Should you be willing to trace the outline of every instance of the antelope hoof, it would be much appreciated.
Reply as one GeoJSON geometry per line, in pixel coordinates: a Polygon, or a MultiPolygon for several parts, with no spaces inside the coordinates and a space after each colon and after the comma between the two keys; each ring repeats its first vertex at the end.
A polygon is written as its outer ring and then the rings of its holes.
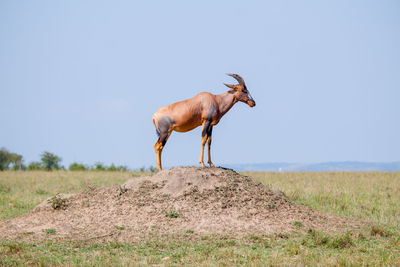
{"type": "Polygon", "coordinates": [[[211,162],[209,162],[209,166],[211,167],[215,167],[213,163],[211,162]]]}
{"type": "Polygon", "coordinates": [[[204,166],[205,168],[205,166],[204,162],[199,162],[203,168],[204,166]]]}

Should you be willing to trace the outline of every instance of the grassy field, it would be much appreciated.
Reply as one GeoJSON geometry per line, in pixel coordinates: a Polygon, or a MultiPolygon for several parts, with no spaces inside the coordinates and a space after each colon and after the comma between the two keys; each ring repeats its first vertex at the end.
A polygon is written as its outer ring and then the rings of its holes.
{"type": "MultiPolygon", "coordinates": [[[[400,266],[400,173],[351,172],[291,173],[245,173],[274,188],[280,189],[293,201],[310,207],[317,210],[368,222],[364,229],[356,232],[331,233],[327,232],[318,232],[312,229],[302,229],[302,225],[298,223],[299,233],[249,236],[239,239],[228,236],[202,236],[192,232],[139,243],[126,243],[112,242],[106,243],[72,242],[41,242],[27,243],[0,239],[0,266],[42,265],[49,266],[68,265],[101,266],[158,264],[175,266],[182,265],[228,266],[241,264],[252,265],[306,265],[373,266],[377,265],[400,266]]],[[[67,171],[51,172],[0,172],[0,220],[5,220],[28,212],[45,199],[58,193],[77,193],[89,187],[97,187],[120,184],[130,178],[145,175],[145,173],[119,172],[71,172],[67,171]]]]}

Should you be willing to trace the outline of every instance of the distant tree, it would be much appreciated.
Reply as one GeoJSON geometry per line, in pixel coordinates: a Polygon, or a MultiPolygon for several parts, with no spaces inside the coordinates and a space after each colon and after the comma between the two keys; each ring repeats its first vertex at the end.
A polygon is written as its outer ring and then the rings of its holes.
{"type": "Polygon", "coordinates": [[[11,169],[15,171],[22,170],[26,170],[26,168],[27,168],[25,164],[23,164],[22,158],[21,160],[16,162],[12,165],[11,169]]]}
{"type": "Polygon", "coordinates": [[[43,167],[41,162],[31,162],[27,167],[28,170],[39,170],[43,168],[43,167]]]}
{"type": "Polygon", "coordinates": [[[91,165],[90,170],[103,171],[127,171],[129,170],[127,166],[123,165],[116,166],[113,162],[110,166],[108,166],[101,162],[97,162],[92,166],[91,165]]]}
{"type": "Polygon", "coordinates": [[[69,166],[69,170],[72,171],[83,171],[88,170],[88,167],[83,164],[74,162],[75,163],[71,163],[69,166]]]}
{"type": "Polygon", "coordinates": [[[9,153],[6,149],[2,148],[1,150],[0,148],[0,171],[6,170],[8,169],[9,161],[9,153]]]}
{"type": "Polygon", "coordinates": [[[112,163],[107,169],[107,171],[117,171],[117,170],[116,166],[112,163]]]}
{"type": "Polygon", "coordinates": [[[106,170],[106,166],[101,162],[96,162],[92,168],[92,170],[96,170],[101,171],[106,170]]]}
{"type": "Polygon", "coordinates": [[[41,154],[41,158],[42,164],[44,168],[45,169],[49,171],[52,170],[57,170],[64,169],[63,166],[60,166],[60,163],[62,159],[54,154],[46,151],[41,154]]]}
{"type": "Polygon", "coordinates": [[[152,172],[152,173],[157,171],[157,168],[151,165],[149,168],[149,171],[152,172]]]}
{"type": "Polygon", "coordinates": [[[128,167],[124,165],[119,165],[121,166],[117,166],[117,170],[120,171],[128,171],[128,167]]]}
{"type": "Polygon", "coordinates": [[[22,155],[14,154],[16,153],[11,153],[10,157],[10,161],[12,165],[11,169],[14,170],[23,170],[25,169],[25,165],[23,163],[22,155]]]}
{"type": "Polygon", "coordinates": [[[7,149],[3,148],[1,149],[0,150],[0,171],[11,169],[10,168],[10,163],[12,167],[11,168],[13,170],[23,170],[24,168],[22,156],[18,154],[9,152],[7,149]]]}

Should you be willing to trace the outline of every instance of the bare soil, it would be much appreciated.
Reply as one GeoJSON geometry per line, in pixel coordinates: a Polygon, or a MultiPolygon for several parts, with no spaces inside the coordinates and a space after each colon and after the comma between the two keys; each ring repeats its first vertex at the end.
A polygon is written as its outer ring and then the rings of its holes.
{"type": "Polygon", "coordinates": [[[116,239],[122,241],[140,240],[149,236],[155,236],[189,232],[199,234],[224,234],[238,237],[251,234],[261,234],[284,233],[296,231],[303,231],[309,228],[326,231],[344,230],[355,225],[346,219],[322,213],[289,201],[283,193],[272,189],[249,177],[241,175],[231,170],[218,168],[174,167],[146,177],[134,178],[119,186],[90,189],[75,195],[61,195],[51,201],[64,199],[62,208],[55,209],[47,200],[36,207],[31,213],[15,218],[0,222],[0,237],[23,240],[52,240],[56,239],[73,240],[116,239]],[[46,230],[54,228],[55,232],[46,230]]]}

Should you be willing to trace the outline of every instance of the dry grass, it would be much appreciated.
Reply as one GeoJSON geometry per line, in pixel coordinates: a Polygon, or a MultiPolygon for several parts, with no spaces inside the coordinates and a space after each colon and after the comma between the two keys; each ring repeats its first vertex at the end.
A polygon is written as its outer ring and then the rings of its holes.
{"type": "Polygon", "coordinates": [[[400,228],[400,172],[313,172],[279,173],[255,172],[246,174],[259,180],[263,183],[279,189],[285,193],[291,200],[321,211],[359,219],[378,224],[382,224],[400,228]]]}
{"type": "MultiPolygon", "coordinates": [[[[173,236],[164,239],[138,243],[120,243],[116,242],[106,243],[28,243],[13,241],[0,240],[0,266],[38,265],[43,266],[76,266],[167,265],[173,266],[181,265],[223,266],[240,265],[261,266],[265,265],[294,266],[400,266],[400,172],[385,173],[381,172],[329,172],[307,173],[245,173],[282,191],[292,200],[321,211],[370,222],[366,227],[358,232],[332,233],[316,231],[312,229],[305,229],[301,223],[294,224],[303,231],[296,234],[283,234],[252,236],[238,240],[227,236],[200,236],[190,230],[184,236],[173,236]]],[[[0,172],[0,220],[14,217],[27,212],[43,200],[58,193],[77,193],[88,187],[96,187],[121,184],[132,177],[143,175],[143,173],[77,172],[62,171],[58,172],[42,172],[0,172]]]]}
{"type": "Polygon", "coordinates": [[[0,220],[11,218],[28,212],[45,199],[60,193],[78,193],[88,188],[94,188],[121,184],[130,178],[149,174],[144,172],[117,172],[95,171],[54,171],[50,172],[44,171],[5,171],[0,173],[0,220]]]}

